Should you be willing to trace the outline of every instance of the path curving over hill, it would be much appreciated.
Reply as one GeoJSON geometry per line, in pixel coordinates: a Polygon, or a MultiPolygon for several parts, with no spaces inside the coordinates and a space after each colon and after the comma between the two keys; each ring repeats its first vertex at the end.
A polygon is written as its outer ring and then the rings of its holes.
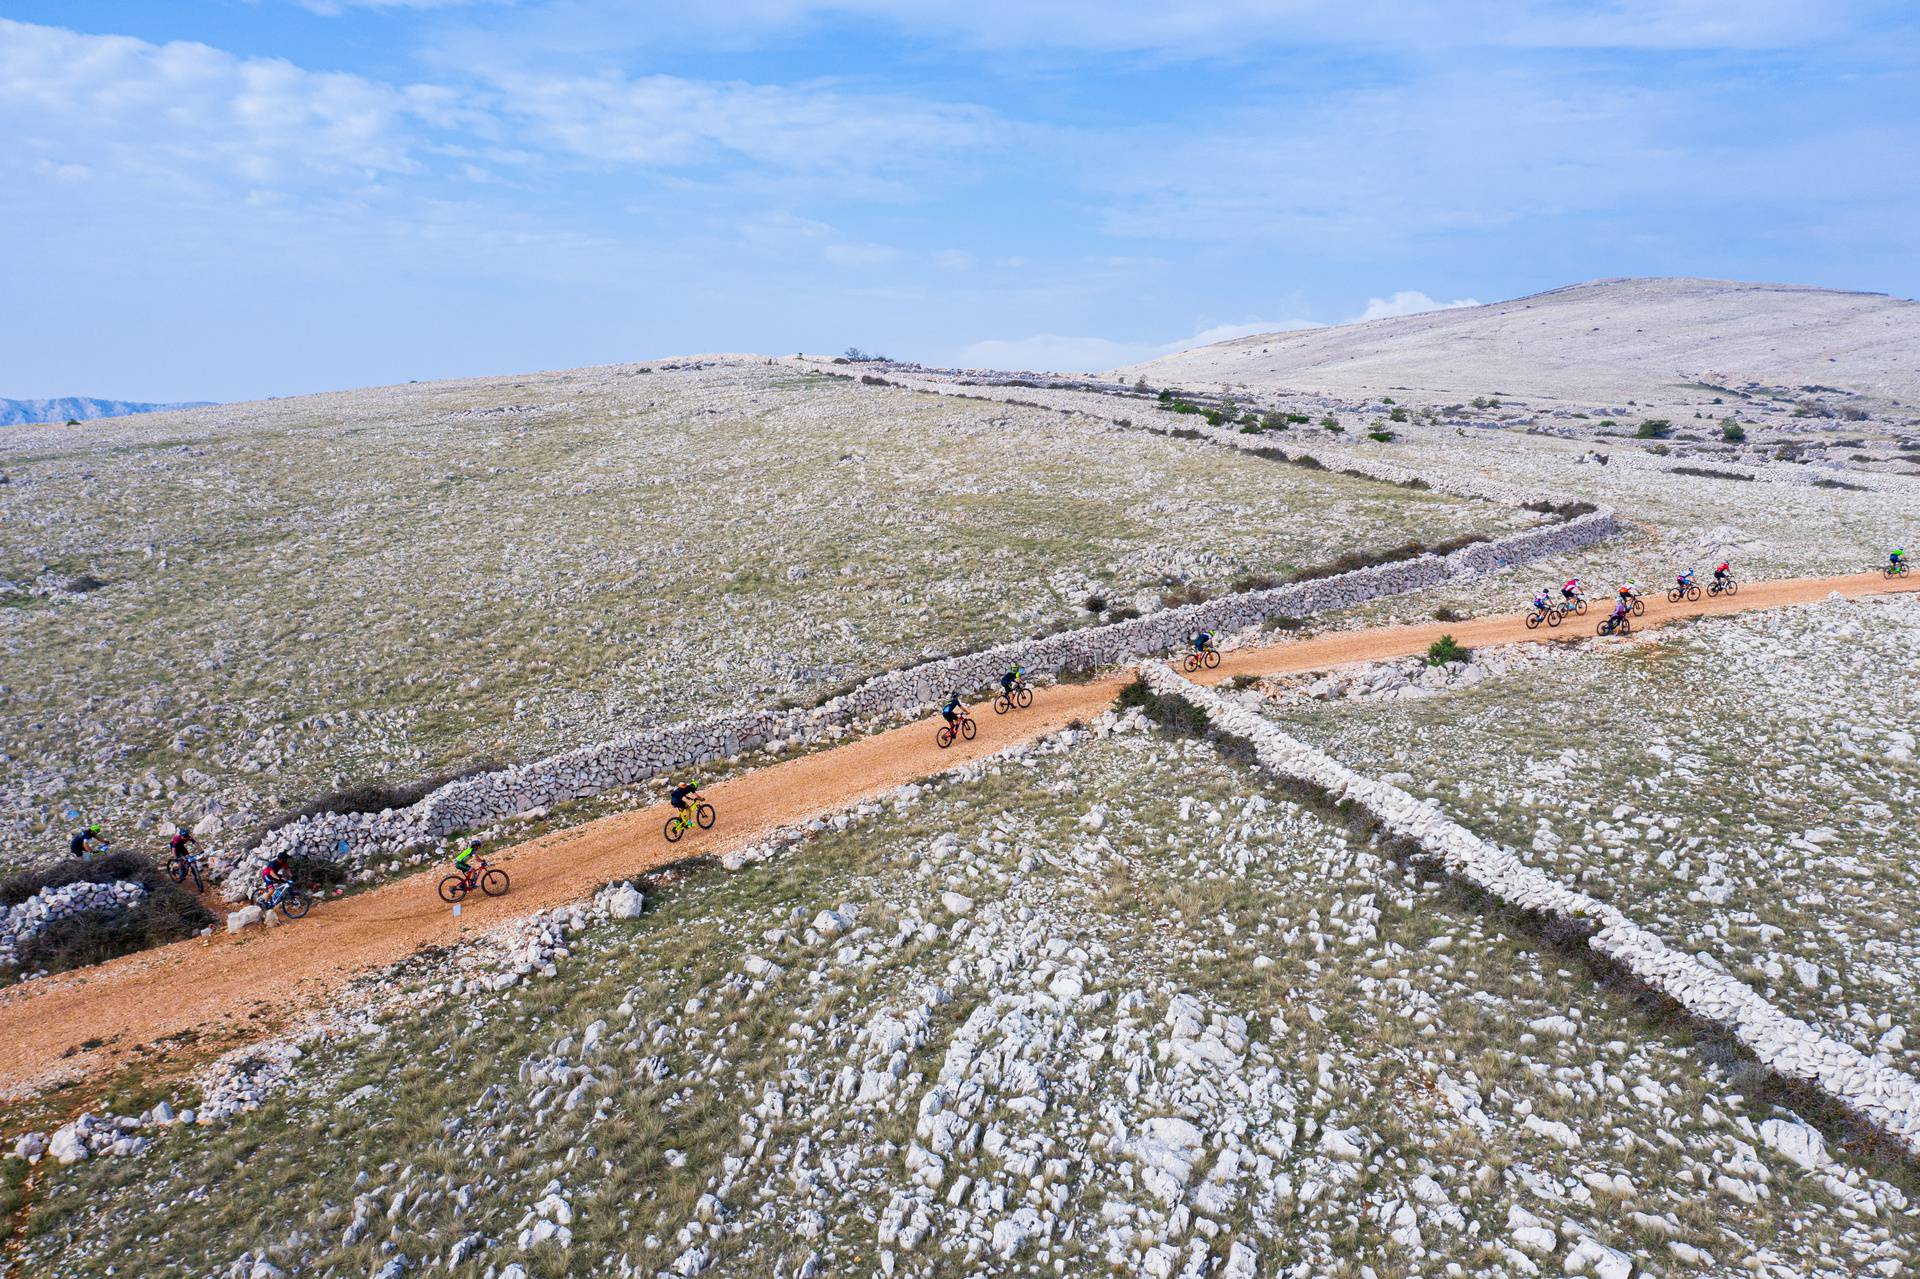
{"type": "MultiPolygon", "coordinates": [[[[982,714],[978,739],[942,752],[934,743],[934,724],[925,720],[740,775],[707,789],[722,818],[714,831],[669,847],[661,839],[665,805],[617,814],[505,850],[493,859],[511,870],[514,888],[506,898],[470,900],[458,919],[435,894],[440,865],[356,896],[322,905],[296,925],[181,942],[0,991],[0,1097],[19,1096],[57,1079],[100,1074],[140,1060],[165,1072],[260,1036],[302,1010],[324,1003],[351,982],[425,949],[450,945],[521,916],[583,899],[602,886],[696,854],[714,855],[752,843],[778,828],[834,813],[903,785],[1050,733],[1106,709],[1131,677],[1123,675],[1038,689],[1032,709],[1006,717],[982,714]]],[[[1227,653],[1207,684],[1239,675],[1290,674],[1419,654],[1444,632],[1469,647],[1590,638],[1603,609],[1554,629],[1527,630],[1519,616],[1327,633],[1313,638],[1227,653]]],[[[1920,581],[1889,582],[1876,572],[1843,577],[1750,583],[1737,595],[1678,605],[1651,598],[1641,628],[1687,618],[1813,603],[1835,593],[1848,597],[1920,591],[1920,581]]]]}

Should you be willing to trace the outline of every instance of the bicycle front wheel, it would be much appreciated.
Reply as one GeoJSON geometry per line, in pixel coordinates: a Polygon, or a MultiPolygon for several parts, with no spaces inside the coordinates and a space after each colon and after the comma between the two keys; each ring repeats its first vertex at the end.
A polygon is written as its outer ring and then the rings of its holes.
{"type": "Polygon", "coordinates": [[[502,870],[496,868],[485,871],[480,880],[480,885],[484,893],[489,896],[502,896],[508,891],[509,881],[507,873],[502,870]]]}
{"type": "Polygon", "coordinates": [[[172,880],[177,883],[183,882],[187,874],[186,866],[177,859],[168,866],[168,873],[172,880]]]}
{"type": "Polygon", "coordinates": [[[280,904],[280,909],[285,917],[291,920],[296,920],[303,917],[308,913],[311,904],[309,900],[304,894],[290,891],[280,904]]]}
{"type": "Polygon", "coordinates": [[[1730,579],[1725,586],[1725,591],[1729,596],[1737,594],[1738,586],[1737,582],[1730,579]]]}
{"type": "Polygon", "coordinates": [[[974,739],[977,733],[977,726],[971,718],[961,721],[961,732],[965,739],[970,741],[974,739]]]}
{"type": "Polygon", "coordinates": [[[1017,706],[1024,709],[1031,706],[1033,699],[1033,693],[1030,687],[1018,686],[1014,694],[1017,706]]]}
{"type": "Polygon", "coordinates": [[[1217,668],[1221,660],[1220,654],[1216,650],[1208,649],[1204,656],[1204,664],[1209,669],[1217,668]]]}
{"type": "Polygon", "coordinates": [[[711,804],[702,802],[696,809],[695,818],[698,825],[701,829],[710,829],[714,824],[716,817],[716,812],[711,804]]]}
{"type": "Polygon", "coordinates": [[[1631,606],[1632,613],[1636,616],[1643,616],[1645,611],[1645,606],[1642,600],[1635,599],[1631,606]]]}

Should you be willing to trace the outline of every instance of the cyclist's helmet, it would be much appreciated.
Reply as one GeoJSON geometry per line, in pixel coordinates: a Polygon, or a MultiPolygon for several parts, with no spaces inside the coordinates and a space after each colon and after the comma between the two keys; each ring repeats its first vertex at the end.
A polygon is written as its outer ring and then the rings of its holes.
{"type": "Polygon", "coordinates": [[[96,825],[89,825],[86,829],[85,834],[97,836],[100,832],[100,828],[96,825]]]}

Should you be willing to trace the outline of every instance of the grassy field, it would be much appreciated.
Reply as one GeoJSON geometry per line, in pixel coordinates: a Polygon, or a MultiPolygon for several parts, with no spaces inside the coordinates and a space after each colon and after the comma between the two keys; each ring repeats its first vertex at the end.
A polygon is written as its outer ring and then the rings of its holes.
{"type": "Polygon", "coordinates": [[[0,595],[0,647],[11,675],[0,695],[0,816],[11,860],[53,854],[73,812],[118,832],[220,803],[237,826],[338,783],[419,776],[477,758],[519,758],[640,726],[820,693],[902,661],[1095,619],[1086,602],[1148,607],[1168,589],[1221,589],[1245,574],[1280,574],[1351,551],[1467,531],[1499,532],[1531,519],[1488,505],[1280,466],[1180,441],[1094,427],[1041,410],[940,399],[741,361],[671,370],[634,367],[338,394],[72,427],[21,427],[0,434],[0,578],[27,589],[0,595]]]}
{"type": "Polygon", "coordinates": [[[1644,1017],[1534,940],[1398,870],[1364,842],[1199,741],[1132,730],[1064,750],[1057,739],[985,766],[776,861],[670,888],[642,919],[579,933],[557,979],[433,1004],[369,1040],[316,1053],[282,1101],[216,1129],[169,1133],[148,1156],[50,1171],[20,1260],[30,1274],[220,1274],[244,1253],[305,1275],[367,1276],[397,1256],[466,1279],[519,1263],[534,1277],[698,1270],[715,1275],[894,1273],[928,1275],[1141,1273],[1221,1261],[1347,1277],[1554,1272],[1614,1250],[1664,1274],[1783,1273],[1849,1275],[1912,1264],[1912,1238],[1888,1225],[1904,1195],[1841,1161],[1803,1172],[1761,1137],[1796,1122],[1761,1099],[1740,1066],[1644,1017]]]}

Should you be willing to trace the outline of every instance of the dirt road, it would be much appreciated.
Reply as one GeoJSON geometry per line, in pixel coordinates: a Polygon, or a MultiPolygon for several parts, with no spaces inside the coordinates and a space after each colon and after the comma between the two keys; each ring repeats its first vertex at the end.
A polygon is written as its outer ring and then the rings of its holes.
{"type": "MultiPolygon", "coordinates": [[[[669,848],[661,837],[665,806],[622,813],[536,839],[493,857],[511,871],[513,890],[505,898],[470,900],[458,919],[436,894],[440,865],[357,896],[321,905],[297,925],[186,941],[0,991],[0,1097],[20,1096],[51,1080],[108,1072],[140,1057],[153,1067],[176,1068],[254,1036],[337,993],[351,979],[519,916],[586,897],[601,885],[695,854],[717,854],[748,844],[779,827],[824,815],[1097,714],[1111,704],[1128,677],[1038,689],[1032,709],[1001,717],[982,706],[977,740],[937,750],[933,721],[922,721],[734,777],[707,791],[721,816],[718,826],[669,848]]],[[[1296,673],[1422,653],[1444,632],[1468,647],[1589,638],[1608,605],[1597,601],[1588,617],[1570,617],[1559,629],[1527,630],[1518,616],[1343,632],[1228,654],[1206,682],[1242,675],[1296,673]]],[[[1835,592],[1848,596],[1920,590],[1920,580],[1891,581],[1872,573],[1840,578],[1756,582],[1736,595],[1677,605],[1653,598],[1635,629],[1681,618],[1809,603],[1835,592]]]]}

